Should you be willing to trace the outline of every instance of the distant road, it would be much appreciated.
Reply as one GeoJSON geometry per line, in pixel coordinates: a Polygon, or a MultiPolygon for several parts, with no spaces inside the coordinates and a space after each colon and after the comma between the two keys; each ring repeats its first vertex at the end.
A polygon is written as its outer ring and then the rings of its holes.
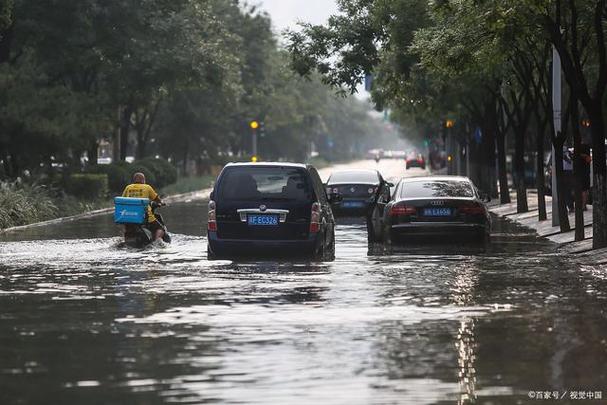
{"type": "Polygon", "coordinates": [[[415,168],[408,170],[405,169],[405,164],[403,159],[382,159],[378,164],[373,160],[364,160],[356,161],[345,164],[340,164],[332,166],[319,170],[319,173],[323,181],[326,181],[332,172],[344,170],[369,169],[378,169],[384,178],[393,182],[403,177],[415,177],[428,175],[429,171],[415,168]]]}

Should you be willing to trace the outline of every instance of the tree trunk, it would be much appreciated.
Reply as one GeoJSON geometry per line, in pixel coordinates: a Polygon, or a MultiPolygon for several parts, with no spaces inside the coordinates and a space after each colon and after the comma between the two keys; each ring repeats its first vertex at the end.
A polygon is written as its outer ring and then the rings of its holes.
{"type": "Polygon", "coordinates": [[[538,220],[543,221],[547,219],[546,204],[544,184],[545,180],[544,171],[544,140],[545,128],[541,128],[536,135],[536,152],[537,156],[536,163],[536,183],[538,203],[538,220]]]}
{"type": "Polygon", "coordinates": [[[495,134],[497,131],[497,118],[495,114],[496,109],[495,105],[489,109],[489,113],[487,129],[483,134],[482,140],[483,144],[483,151],[485,174],[486,179],[485,182],[485,192],[489,194],[493,198],[497,198],[498,192],[497,188],[496,163],[496,139],[495,134]]]}
{"type": "Polygon", "coordinates": [[[145,157],[146,151],[147,141],[145,138],[145,131],[143,127],[138,125],[137,130],[137,141],[136,158],[138,159],[142,159],[145,157]]]}
{"type": "Polygon", "coordinates": [[[9,156],[10,158],[10,165],[12,174],[11,178],[16,178],[19,176],[20,172],[20,167],[16,154],[12,151],[9,156]]]}
{"type": "Polygon", "coordinates": [[[503,131],[498,131],[496,142],[497,144],[497,151],[498,155],[497,158],[498,166],[499,182],[499,186],[500,204],[507,204],[511,203],[510,193],[508,184],[508,180],[506,168],[505,134],[503,131]]]}
{"type": "Polygon", "coordinates": [[[11,24],[9,27],[2,31],[0,31],[0,64],[9,62],[11,53],[11,47],[14,36],[14,24],[11,24]]]}
{"type": "Polygon", "coordinates": [[[516,175],[515,186],[516,184],[517,202],[517,213],[524,213],[528,211],[527,191],[525,181],[525,162],[524,157],[525,147],[525,139],[523,130],[519,129],[516,129],[515,140],[515,148],[514,167],[516,175]]]}
{"type": "Polygon", "coordinates": [[[581,241],[585,239],[584,224],[582,185],[580,180],[583,169],[583,163],[580,157],[581,144],[580,121],[578,100],[573,89],[570,98],[572,121],[571,119],[574,144],[573,169],[574,177],[574,194],[575,216],[575,241],[581,241]]]}
{"type": "Polygon", "coordinates": [[[129,135],[131,124],[131,116],[133,111],[130,106],[124,106],[121,112],[119,133],[120,151],[119,157],[121,161],[125,161],[127,156],[127,149],[128,145],[129,135]]]}
{"type": "Polygon", "coordinates": [[[2,158],[5,176],[9,179],[13,178],[11,165],[10,164],[10,158],[8,154],[9,153],[2,153],[2,158]]]}
{"type": "Polygon", "coordinates": [[[607,179],[606,175],[607,169],[605,143],[605,124],[603,119],[601,106],[599,104],[594,111],[587,111],[590,117],[593,142],[593,187],[592,191],[593,195],[593,245],[594,249],[607,247],[607,179]]]}
{"type": "Polygon", "coordinates": [[[188,167],[189,147],[189,142],[186,140],[185,146],[183,152],[183,176],[186,177],[188,176],[188,172],[187,171],[188,167]]]}
{"type": "Polygon", "coordinates": [[[97,140],[94,136],[91,140],[87,153],[88,157],[88,166],[95,166],[97,165],[98,157],[98,142],[97,140]]]}

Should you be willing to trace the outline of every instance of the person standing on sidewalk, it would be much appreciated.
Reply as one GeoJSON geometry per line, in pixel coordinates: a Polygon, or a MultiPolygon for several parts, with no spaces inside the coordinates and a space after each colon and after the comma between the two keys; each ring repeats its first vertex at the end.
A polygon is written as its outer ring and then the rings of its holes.
{"type": "Polygon", "coordinates": [[[575,180],[573,172],[573,165],[572,152],[567,146],[563,146],[563,181],[565,201],[566,206],[570,212],[574,212],[574,196],[573,192],[574,188],[574,182],[575,180]]]}
{"type": "Polygon", "coordinates": [[[579,154],[579,158],[581,161],[580,167],[583,169],[577,174],[577,180],[580,185],[582,193],[582,204],[583,210],[587,210],[587,206],[589,197],[590,183],[590,174],[591,156],[590,147],[587,143],[582,143],[579,154]]]}

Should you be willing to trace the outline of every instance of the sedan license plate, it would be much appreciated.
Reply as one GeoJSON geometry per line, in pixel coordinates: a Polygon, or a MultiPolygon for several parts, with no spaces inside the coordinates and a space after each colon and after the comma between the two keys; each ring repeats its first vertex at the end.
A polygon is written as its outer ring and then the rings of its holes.
{"type": "Polygon", "coordinates": [[[278,215],[249,215],[247,218],[248,225],[253,226],[275,226],[279,225],[279,219],[278,215]]]}
{"type": "Polygon", "coordinates": [[[364,207],[364,202],[360,201],[345,201],[342,203],[342,207],[345,208],[360,208],[364,207]]]}
{"type": "Polygon", "coordinates": [[[424,216],[431,217],[448,217],[452,215],[452,210],[449,208],[425,208],[423,212],[424,216]]]}

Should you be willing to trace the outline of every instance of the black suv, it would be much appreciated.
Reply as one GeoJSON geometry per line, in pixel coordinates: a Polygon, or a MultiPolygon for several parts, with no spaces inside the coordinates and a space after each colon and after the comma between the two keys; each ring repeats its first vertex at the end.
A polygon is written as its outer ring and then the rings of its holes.
{"type": "MultiPolygon", "coordinates": [[[[318,260],[335,260],[335,222],[328,197],[316,169],[308,165],[285,163],[230,163],[224,167],[217,180],[209,201],[208,224],[208,260],[244,256],[261,255],[282,256],[306,256],[318,260]]],[[[338,195],[331,198],[339,199],[338,195]]]]}

